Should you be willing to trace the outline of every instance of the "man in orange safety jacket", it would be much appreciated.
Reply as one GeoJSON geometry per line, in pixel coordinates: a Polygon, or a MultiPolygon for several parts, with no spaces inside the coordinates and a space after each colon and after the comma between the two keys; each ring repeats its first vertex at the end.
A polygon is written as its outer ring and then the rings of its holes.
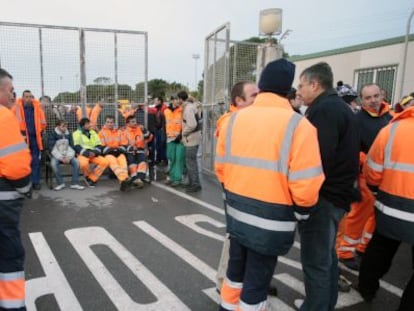
{"type": "Polygon", "coordinates": [[[129,116],[126,120],[126,128],[123,132],[122,144],[126,150],[126,154],[129,171],[131,178],[132,183],[139,188],[143,188],[144,184],[144,181],[148,167],[147,162],[147,157],[148,153],[146,149],[146,144],[151,141],[153,137],[151,133],[141,125],[138,125],[135,116],[129,116]]]}
{"type": "Polygon", "coordinates": [[[291,89],[296,65],[284,59],[279,59],[268,64],[262,72],[259,84],[260,92],[252,105],[232,114],[221,127],[217,145],[215,168],[218,179],[222,181],[225,192],[227,231],[230,235],[230,256],[226,276],[222,284],[220,310],[265,310],[267,290],[274,272],[278,256],[286,254],[293,244],[297,219],[304,221],[308,219],[313,207],[318,202],[318,193],[324,179],[318,145],[316,130],[306,119],[294,112],[285,96],[291,89]]]}
{"type": "MultiPolygon", "coordinates": [[[[258,87],[252,82],[246,81],[242,81],[237,83],[232,87],[231,94],[231,102],[229,107],[229,111],[225,113],[218,119],[216,123],[216,127],[215,136],[218,138],[222,126],[231,115],[233,113],[241,109],[251,105],[256,97],[258,92],[258,87]]],[[[229,249],[230,243],[227,234],[223,244],[221,255],[217,271],[216,282],[216,287],[220,292],[222,283],[224,279],[227,268],[227,264],[229,256],[229,249]]],[[[223,180],[218,180],[222,183],[223,183],[223,180]]]]}
{"type": "Polygon", "coordinates": [[[47,124],[44,112],[39,101],[33,98],[33,96],[30,90],[25,90],[22,95],[22,98],[17,99],[16,105],[11,109],[15,114],[20,126],[20,131],[25,137],[31,153],[32,161],[31,163],[33,190],[40,190],[41,168],[41,153],[43,149],[43,144],[42,135],[46,128],[47,124]]]}
{"type": "Polygon", "coordinates": [[[6,71],[0,68],[0,310],[26,310],[25,305],[24,249],[22,244],[19,227],[21,213],[25,196],[29,197],[31,192],[31,158],[30,151],[21,134],[21,129],[18,122],[10,110],[11,107],[14,103],[12,76],[6,71]]]}
{"type": "MultiPolygon", "coordinates": [[[[370,301],[374,298],[379,287],[379,281],[390,269],[392,261],[402,241],[414,246],[414,146],[409,139],[414,133],[414,101],[401,105],[404,110],[395,116],[390,123],[380,131],[369,151],[364,171],[367,183],[376,195],[375,207],[376,229],[362,259],[359,277],[359,290],[362,296],[366,301],[370,301]]],[[[414,274],[411,270],[411,277],[403,293],[398,311],[404,311],[413,310],[414,302],[414,274]]]]}
{"type": "Polygon", "coordinates": [[[105,119],[105,125],[99,133],[99,137],[101,142],[102,148],[102,154],[104,158],[108,160],[110,168],[117,178],[120,183],[120,191],[126,191],[129,187],[131,181],[128,175],[127,159],[124,153],[126,152],[125,148],[121,145],[122,141],[123,135],[122,131],[114,127],[115,121],[115,117],[108,115],[105,119]]]}

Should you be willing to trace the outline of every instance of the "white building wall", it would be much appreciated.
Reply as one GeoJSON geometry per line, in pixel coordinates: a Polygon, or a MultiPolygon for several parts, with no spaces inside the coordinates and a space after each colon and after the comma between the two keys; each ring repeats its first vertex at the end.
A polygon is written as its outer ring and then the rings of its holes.
{"type": "MultiPolygon", "coordinates": [[[[295,61],[296,67],[296,73],[293,87],[297,87],[300,74],[303,70],[312,65],[323,61],[328,63],[332,68],[334,75],[334,87],[339,79],[346,83],[356,86],[357,81],[354,80],[355,70],[373,67],[378,67],[390,65],[398,65],[397,70],[397,78],[395,86],[393,102],[397,102],[400,98],[401,74],[401,66],[403,59],[404,43],[400,43],[376,48],[333,55],[303,60],[295,61]]],[[[402,93],[405,95],[414,92],[414,41],[410,41],[408,47],[406,70],[402,93]]]]}

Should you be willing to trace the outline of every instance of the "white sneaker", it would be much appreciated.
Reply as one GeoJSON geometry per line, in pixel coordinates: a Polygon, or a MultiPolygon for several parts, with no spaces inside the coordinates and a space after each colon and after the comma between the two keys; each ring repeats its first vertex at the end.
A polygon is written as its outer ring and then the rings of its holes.
{"type": "Polygon", "coordinates": [[[299,310],[303,304],[304,303],[304,299],[295,299],[294,302],[295,307],[299,310]]]}
{"type": "Polygon", "coordinates": [[[73,184],[69,187],[72,189],[80,190],[84,190],[85,188],[85,187],[78,184],[73,184]]]}
{"type": "Polygon", "coordinates": [[[65,188],[65,184],[62,184],[58,185],[55,187],[54,188],[55,191],[59,191],[65,188]]]}

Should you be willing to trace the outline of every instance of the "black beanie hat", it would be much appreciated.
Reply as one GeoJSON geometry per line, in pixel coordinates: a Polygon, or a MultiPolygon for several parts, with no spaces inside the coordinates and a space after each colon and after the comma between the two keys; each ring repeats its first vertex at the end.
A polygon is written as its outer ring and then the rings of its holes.
{"type": "Polygon", "coordinates": [[[294,79],[295,71],[295,65],[285,59],[278,59],[267,64],[263,71],[262,71],[258,86],[261,92],[270,92],[278,94],[285,95],[291,91],[291,87],[294,79]]]}

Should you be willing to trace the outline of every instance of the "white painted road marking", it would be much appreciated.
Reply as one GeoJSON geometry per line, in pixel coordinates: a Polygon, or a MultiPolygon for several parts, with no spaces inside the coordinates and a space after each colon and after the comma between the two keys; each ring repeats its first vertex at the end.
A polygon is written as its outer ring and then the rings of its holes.
{"type": "Polygon", "coordinates": [[[215,282],[216,271],[204,262],[190,252],[174,241],[159,231],[151,225],[144,221],[137,221],[132,223],[150,236],[156,240],[187,263],[211,281],[215,282]]]}
{"type": "Polygon", "coordinates": [[[32,311],[36,310],[35,300],[45,295],[53,294],[61,310],[76,311],[82,310],[82,308],[73,292],[58,263],[44,237],[42,233],[38,232],[34,233],[30,233],[29,236],[44,272],[45,276],[28,280],[26,283],[26,305],[28,311],[32,311]]]}
{"type": "Polygon", "coordinates": [[[116,306],[118,310],[137,310],[141,311],[164,310],[172,310],[181,311],[190,309],[184,304],[157,278],[104,228],[98,227],[85,227],[87,228],[72,229],[65,232],[65,234],[82,259],[106,293],[116,306]],[[144,304],[140,304],[132,300],[130,296],[125,291],[102,262],[90,248],[94,245],[105,245],[115,253],[118,257],[130,270],[148,289],[157,298],[156,302],[144,304]]]}
{"type": "Polygon", "coordinates": [[[203,222],[208,223],[218,228],[224,228],[225,224],[214,219],[206,215],[200,214],[193,214],[191,215],[184,215],[175,217],[175,220],[188,227],[198,233],[203,235],[220,241],[224,241],[224,236],[203,228],[197,225],[198,222],[203,222]]]}

